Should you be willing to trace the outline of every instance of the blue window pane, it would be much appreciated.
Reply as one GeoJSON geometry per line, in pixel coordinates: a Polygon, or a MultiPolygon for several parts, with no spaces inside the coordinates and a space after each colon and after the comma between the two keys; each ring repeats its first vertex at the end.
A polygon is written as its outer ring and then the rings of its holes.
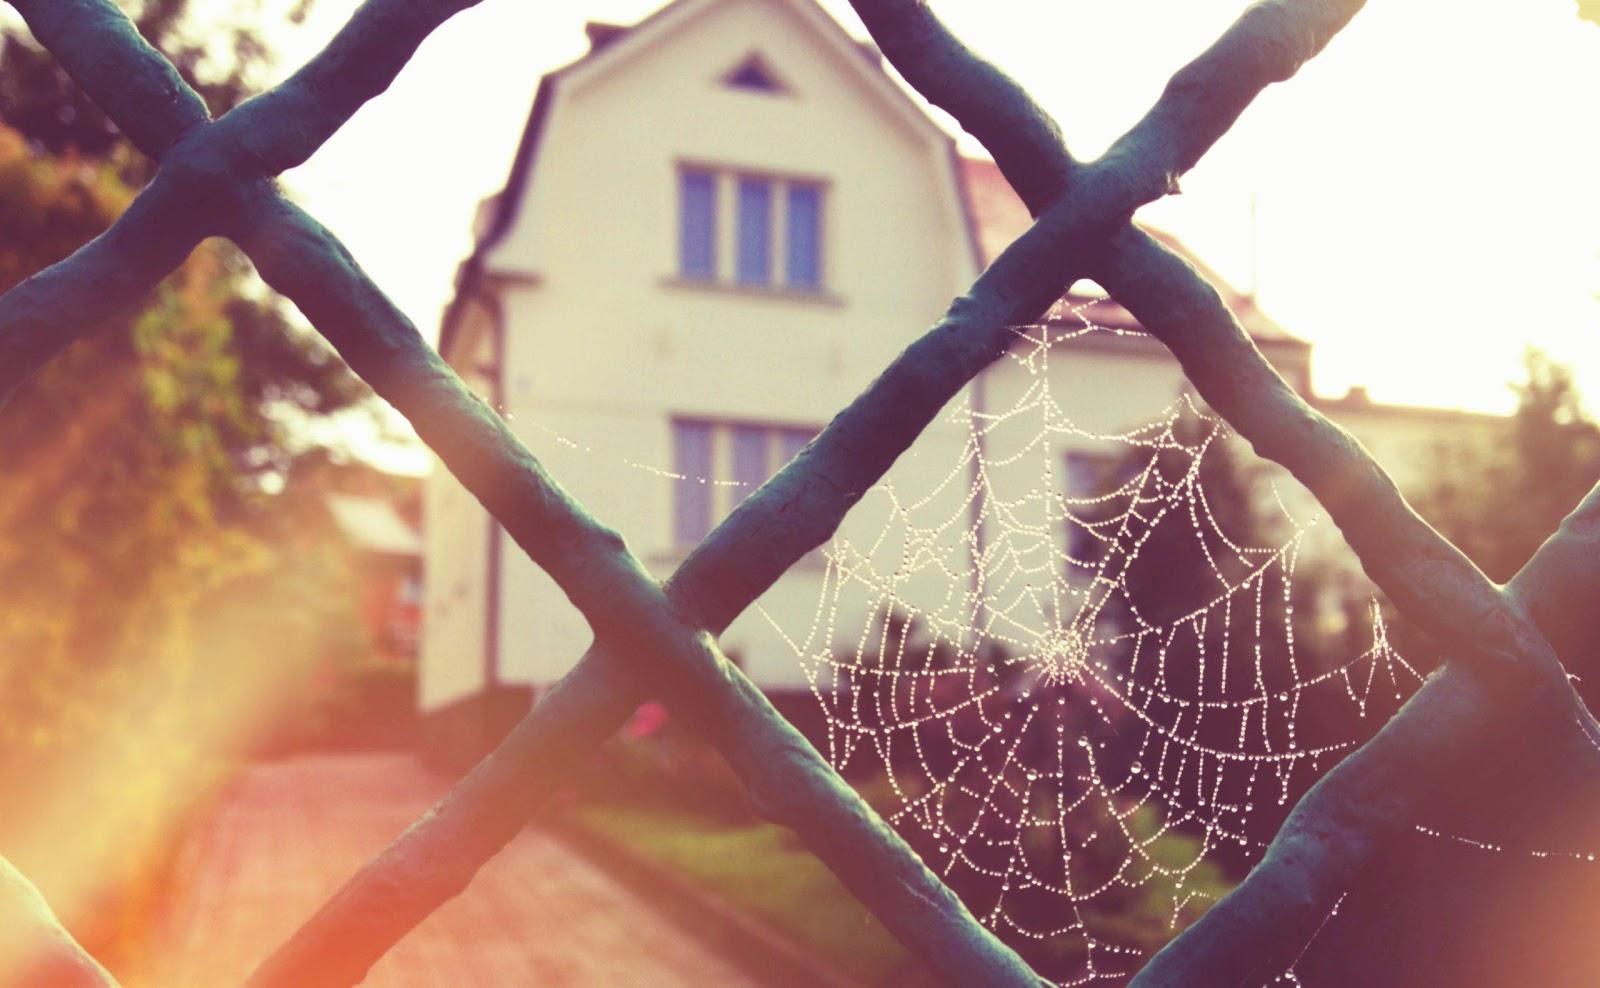
{"type": "Polygon", "coordinates": [[[711,172],[685,170],[680,176],[680,243],[679,248],[680,274],[687,278],[709,279],[715,277],[716,186],[715,177],[711,172]]]}
{"type": "Polygon", "coordinates": [[[817,434],[816,430],[807,428],[785,428],[780,431],[778,437],[778,459],[780,468],[795,458],[804,446],[810,442],[817,434]]]}
{"type": "Polygon", "coordinates": [[[682,478],[673,481],[674,497],[674,541],[681,546],[697,545],[710,531],[712,515],[712,489],[709,483],[712,473],[712,428],[709,423],[688,421],[673,421],[674,471],[682,478]]]}
{"type": "Polygon", "coordinates": [[[1065,454],[1065,492],[1069,498],[1080,499],[1095,497],[1100,494],[1109,467],[1108,458],[1105,454],[1091,452],[1069,451],[1065,454]]]}
{"type": "Polygon", "coordinates": [[[739,485],[732,489],[732,501],[736,504],[759,488],[769,476],[769,430],[763,427],[740,425],[732,428],[732,479],[739,485]]]}
{"type": "Polygon", "coordinates": [[[792,288],[815,289],[821,287],[821,248],[820,244],[821,206],[821,190],[813,186],[794,185],[788,191],[787,264],[787,281],[792,288]]]}
{"type": "Polygon", "coordinates": [[[765,285],[771,283],[772,197],[772,184],[765,179],[743,178],[738,182],[738,248],[736,270],[736,278],[739,283],[765,285]]]}
{"type": "Polygon", "coordinates": [[[1064,486],[1067,533],[1067,554],[1072,561],[1080,565],[1092,565],[1097,559],[1100,541],[1086,524],[1095,514],[1094,506],[1090,501],[1107,493],[1109,476],[1113,462],[1104,454],[1069,450],[1065,455],[1064,486]]]}

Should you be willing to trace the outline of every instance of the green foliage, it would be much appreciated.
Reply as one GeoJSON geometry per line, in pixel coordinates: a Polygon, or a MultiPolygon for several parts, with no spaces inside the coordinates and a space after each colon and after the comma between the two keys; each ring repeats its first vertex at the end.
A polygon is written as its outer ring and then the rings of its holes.
{"type": "MultiPolygon", "coordinates": [[[[937,983],[786,828],[757,819],[739,782],[714,750],[667,719],[642,737],[624,737],[603,748],[603,767],[585,779],[572,821],[586,831],[667,869],[692,886],[762,921],[807,950],[868,984],[920,985],[937,983]]],[[[1163,827],[1157,810],[1149,805],[1131,809],[1118,826],[1102,820],[1106,832],[1126,832],[1142,848],[1123,874],[1128,881],[1075,906],[1077,913],[1098,940],[1148,955],[1193,921],[1233,885],[1220,866],[1200,859],[1201,840],[1163,827]]],[[[1081,936],[1042,941],[1018,936],[1004,925],[997,931],[1043,972],[1077,973],[1086,963],[1081,936]]],[[[1099,884],[1125,865],[1125,846],[1090,841],[1074,855],[1074,873],[1086,886],[1099,884]]],[[[905,780],[896,788],[880,775],[856,782],[864,798],[884,815],[898,810],[909,791],[905,780]]],[[[940,860],[925,835],[910,827],[903,835],[933,864],[940,860]]],[[[958,879],[956,887],[981,916],[981,889],[962,890],[958,879]]],[[[1053,835],[1035,830],[1042,854],[1053,835]]],[[[1048,903],[1049,917],[1059,920],[1060,899],[1048,903]]]]}
{"type": "MultiPolygon", "coordinates": [[[[236,252],[208,241],[136,310],[84,336],[29,380],[0,411],[0,636],[0,787],[31,796],[0,816],[0,850],[39,884],[68,925],[114,966],[125,966],[160,898],[163,869],[186,816],[200,807],[237,753],[250,750],[286,711],[303,709],[327,672],[359,662],[365,650],[348,553],[325,542],[288,543],[281,534],[305,519],[281,516],[319,506],[314,497],[267,497],[259,475],[284,470],[291,457],[285,410],[320,415],[364,399],[365,389],[319,341],[289,323],[279,302],[266,300],[236,252]]],[[[0,58],[0,292],[64,257],[109,226],[131,202],[147,170],[46,56],[15,35],[4,37],[0,58]]],[[[142,29],[221,110],[247,95],[264,62],[258,44],[240,28],[250,11],[236,9],[234,30],[189,16],[184,0],[149,0],[132,8],[142,29]]]]}
{"type": "Polygon", "coordinates": [[[1517,386],[1519,401],[1509,441],[1462,449],[1442,459],[1432,484],[1417,499],[1418,511],[1496,581],[1509,580],[1600,478],[1600,426],[1587,417],[1569,371],[1534,351],[1525,357],[1526,379],[1517,386]]]}
{"type": "MultiPolygon", "coordinates": [[[[41,885],[62,916],[99,954],[120,967],[128,963],[161,896],[162,868],[177,828],[216,783],[227,761],[304,695],[311,668],[351,648],[345,637],[358,632],[348,562],[327,548],[281,553],[251,521],[266,501],[243,464],[246,451],[276,443],[266,408],[250,391],[231,316],[234,284],[218,251],[204,247],[155,293],[146,308],[72,347],[40,372],[0,413],[0,583],[8,595],[0,620],[0,787],[32,796],[0,818],[0,848],[41,885]]],[[[0,212],[21,231],[0,244],[0,270],[12,282],[110,219],[131,197],[114,168],[103,163],[34,154],[13,132],[0,129],[0,212]]]]}
{"type": "MultiPolygon", "coordinates": [[[[121,0],[121,5],[145,39],[172,62],[184,80],[202,96],[213,116],[222,114],[247,98],[260,86],[268,55],[254,28],[263,18],[261,1],[193,5],[187,0],[121,0]]],[[[130,153],[125,139],[94,103],[83,94],[50,54],[34,44],[24,30],[7,30],[0,34],[0,119],[52,154],[73,152],[97,159],[114,161],[125,177],[145,177],[149,166],[130,153]]],[[[312,0],[295,0],[287,13],[291,22],[303,20],[312,0]]]]}
{"type": "MultiPolygon", "coordinates": [[[[1234,884],[1217,862],[1201,858],[1205,847],[1200,839],[1162,825],[1162,812],[1148,803],[1135,808],[1123,821],[1130,838],[1140,845],[1141,853],[1128,864],[1127,884],[1080,907],[1083,922],[1099,942],[1111,944],[1149,956],[1198,919],[1215,902],[1230,891],[1234,884]]],[[[1070,972],[1085,969],[1088,958],[1080,954],[1066,959],[1054,958],[1059,970],[1070,972]]]]}
{"type": "Polygon", "coordinates": [[[671,872],[687,884],[760,921],[808,953],[870,985],[930,985],[938,983],[919,966],[870,913],[784,827],[751,821],[734,827],[685,808],[593,805],[580,808],[575,823],[593,834],[671,872]]]}
{"type": "MultiPolygon", "coordinates": [[[[1125,567],[1126,598],[1113,600],[1107,616],[1116,631],[1132,635],[1145,623],[1174,630],[1163,644],[1168,661],[1133,663],[1131,653],[1113,658],[1141,688],[1136,694],[1162,694],[1231,705],[1234,709],[1193,723],[1189,736],[1197,746],[1230,751],[1242,746],[1241,721],[1251,699],[1262,694],[1295,694],[1293,716],[1260,717],[1250,727],[1251,744],[1282,752],[1292,745],[1313,748],[1365,740],[1398,704],[1392,693],[1370,697],[1364,708],[1339,689],[1301,690],[1303,683],[1352,661],[1371,645],[1370,587],[1357,581],[1341,558],[1295,552],[1268,563],[1268,555],[1230,551],[1229,545],[1270,551],[1289,545],[1295,532],[1268,483],[1271,467],[1209,415],[1183,414],[1172,426],[1169,443],[1155,453],[1136,447],[1114,468],[1109,490],[1122,478],[1139,477],[1138,498],[1154,498],[1158,506],[1140,508],[1150,524],[1139,530],[1139,552],[1125,567]],[[1252,674],[1218,675],[1220,656],[1249,656],[1252,674]],[[1207,620],[1187,623],[1181,619],[1204,609],[1207,620]],[[1285,559],[1294,559],[1285,601],[1285,559]],[[1176,493],[1184,496],[1171,510],[1159,511],[1176,493]],[[1185,511],[1184,485],[1190,485],[1194,500],[1185,511]],[[1201,656],[1210,656],[1210,678],[1201,656]]],[[[1240,878],[1272,839],[1294,804],[1328,764],[1305,763],[1300,771],[1255,788],[1243,773],[1225,773],[1213,798],[1219,803],[1253,804],[1254,809],[1238,822],[1247,842],[1215,842],[1210,859],[1240,878]]],[[[1140,730],[1120,740],[1114,731],[1101,738],[1109,750],[1139,744],[1140,730]]],[[[1107,502],[1105,511],[1121,512],[1130,506],[1126,498],[1107,502]]],[[[1185,825],[1199,833],[1200,820],[1185,825]]]]}

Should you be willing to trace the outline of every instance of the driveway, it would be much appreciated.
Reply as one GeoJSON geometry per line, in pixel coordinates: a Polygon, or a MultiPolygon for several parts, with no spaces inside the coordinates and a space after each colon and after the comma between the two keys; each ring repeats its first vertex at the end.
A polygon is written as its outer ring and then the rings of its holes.
{"type": "MultiPolygon", "coordinates": [[[[233,785],[183,853],[171,920],[170,955],[176,967],[163,984],[201,988],[236,984],[349,876],[434,802],[444,786],[405,754],[312,755],[250,767],[233,785]]],[[[735,986],[755,984],[746,974],[685,933],[603,871],[546,833],[527,829],[482,870],[466,892],[430,917],[378,964],[364,984],[389,988],[433,986],[735,986]]]]}

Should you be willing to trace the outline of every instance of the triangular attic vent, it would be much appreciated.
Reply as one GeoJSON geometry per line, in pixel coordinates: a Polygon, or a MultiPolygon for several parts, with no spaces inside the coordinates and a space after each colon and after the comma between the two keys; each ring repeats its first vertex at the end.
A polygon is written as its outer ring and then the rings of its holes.
{"type": "Polygon", "coordinates": [[[759,55],[751,54],[722,77],[722,82],[729,87],[764,93],[783,93],[787,88],[770,69],[759,55]]]}

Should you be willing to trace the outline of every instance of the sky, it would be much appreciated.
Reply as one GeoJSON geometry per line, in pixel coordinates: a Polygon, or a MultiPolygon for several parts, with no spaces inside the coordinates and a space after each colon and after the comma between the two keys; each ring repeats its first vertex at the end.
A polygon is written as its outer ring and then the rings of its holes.
{"type": "MultiPolygon", "coordinates": [[[[1509,411],[1524,349],[1533,345],[1574,368],[1593,408],[1600,408],[1600,107],[1600,27],[1577,20],[1573,0],[1462,3],[1457,0],[1376,0],[1291,82],[1270,88],[1184,183],[1184,194],[1147,207],[1140,217],[1177,235],[1238,288],[1255,289],[1264,310],[1314,345],[1314,387],[1329,396],[1361,384],[1382,401],[1509,411]]],[[[632,23],[660,5],[656,0],[603,0],[564,4],[485,0],[437,30],[388,93],[362,110],[312,161],[285,176],[291,193],[343,238],[363,265],[427,333],[435,334],[456,264],[471,248],[469,228],[476,202],[501,187],[539,77],[584,52],[586,19],[632,23]]],[[[1245,6],[1240,0],[934,0],[934,8],[969,45],[1009,71],[1058,119],[1076,156],[1098,154],[1154,101],[1170,73],[1212,41],[1245,6]]],[[[315,52],[357,7],[356,0],[318,0],[303,27],[264,23],[288,70],[315,52]]],[[[822,1],[854,36],[866,34],[843,0],[822,1]]]]}

